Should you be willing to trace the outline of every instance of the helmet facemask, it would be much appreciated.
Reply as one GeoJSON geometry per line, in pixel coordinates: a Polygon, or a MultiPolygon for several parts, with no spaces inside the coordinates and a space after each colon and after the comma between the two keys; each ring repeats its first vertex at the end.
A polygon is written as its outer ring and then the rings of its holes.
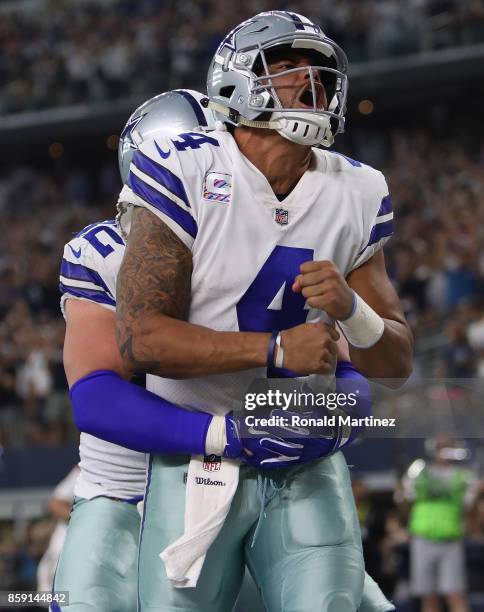
{"type": "Polygon", "coordinates": [[[332,54],[328,57],[318,51],[302,48],[301,51],[289,45],[280,45],[266,50],[261,48],[253,67],[249,87],[248,110],[258,111],[264,103],[266,111],[271,110],[270,124],[284,137],[299,144],[330,146],[334,140],[333,134],[343,131],[346,100],[346,74],[337,68],[337,62],[332,54]],[[291,68],[271,74],[269,67],[280,59],[290,59],[296,50],[298,55],[309,57],[309,65],[291,68]],[[305,78],[296,85],[278,85],[282,78],[294,73],[304,73],[305,78]],[[283,89],[294,91],[292,96],[286,96],[285,105],[281,99],[283,89]],[[298,102],[304,104],[307,108],[294,106],[298,102]]]}

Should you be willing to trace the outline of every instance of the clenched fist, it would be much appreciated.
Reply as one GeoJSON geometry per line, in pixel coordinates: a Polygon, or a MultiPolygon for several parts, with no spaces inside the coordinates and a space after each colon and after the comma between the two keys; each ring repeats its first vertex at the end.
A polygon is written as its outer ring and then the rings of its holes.
{"type": "Polygon", "coordinates": [[[281,342],[284,352],[284,367],[301,375],[316,374],[331,374],[335,369],[337,357],[337,342],[340,334],[332,327],[323,323],[305,323],[281,332],[281,342]]]}
{"type": "Polygon", "coordinates": [[[346,281],[334,263],[330,261],[308,261],[300,266],[301,273],[296,278],[292,287],[293,291],[300,293],[307,299],[307,303],[313,308],[323,310],[335,320],[345,320],[351,315],[353,304],[353,294],[346,281]]]}

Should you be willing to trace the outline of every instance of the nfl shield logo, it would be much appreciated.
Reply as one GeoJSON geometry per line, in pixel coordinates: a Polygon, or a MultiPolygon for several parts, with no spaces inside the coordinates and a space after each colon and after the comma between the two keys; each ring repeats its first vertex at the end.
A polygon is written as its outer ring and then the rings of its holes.
{"type": "Polygon", "coordinates": [[[281,225],[287,225],[288,223],[288,211],[282,208],[276,208],[275,211],[275,222],[281,225]]]}
{"type": "Polygon", "coordinates": [[[213,454],[212,455],[204,456],[203,465],[203,470],[210,472],[219,471],[221,468],[221,457],[213,454]]]}

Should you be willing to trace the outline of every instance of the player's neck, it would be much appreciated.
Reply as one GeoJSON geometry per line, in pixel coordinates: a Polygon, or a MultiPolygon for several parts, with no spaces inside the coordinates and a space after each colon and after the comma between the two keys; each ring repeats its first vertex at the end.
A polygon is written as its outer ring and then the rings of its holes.
{"type": "Polygon", "coordinates": [[[234,130],[234,137],[240,151],[266,177],[275,194],[286,194],[291,192],[310,165],[312,157],[311,147],[299,145],[291,142],[273,130],[239,127],[234,130]]]}

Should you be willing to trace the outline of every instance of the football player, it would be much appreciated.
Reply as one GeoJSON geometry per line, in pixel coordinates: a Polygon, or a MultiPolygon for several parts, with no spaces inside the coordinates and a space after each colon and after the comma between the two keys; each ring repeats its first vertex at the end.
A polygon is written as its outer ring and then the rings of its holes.
{"type": "MultiPolygon", "coordinates": [[[[64,347],[64,364],[73,402],[74,419],[81,431],[80,446],[80,475],[75,488],[75,498],[65,542],[56,572],[54,587],[56,591],[69,591],[70,603],[65,609],[76,611],[133,612],[137,605],[137,558],[140,518],[136,505],[143,498],[146,473],[145,453],[158,444],[162,434],[163,417],[169,410],[177,410],[133,383],[125,383],[136,392],[137,404],[126,405],[110,393],[111,389],[100,387],[97,399],[103,406],[99,411],[92,401],[83,402],[81,389],[77,389],[76,382],[85,375],[100,369],[126,378],[127,374],[122,366],[114,334],[116,287],[116,278],[126,245],[113,219],[88,226],[65,246],[60,275],[61,307],[66,320],[66,335],[64,347]],[[124,422],[127,411],[130,418],[124,422]]],[[[187,90],[180,90],[158,95],[137,109],[129,119],[122,134],[119,156],[121,174],[126,172],[133,152],[145,135],[171,134],[200,125],[206,125],[212,114],[200,105],[201,94],[187,90]]],[[[187,444],[203,447],[203,439],[187,441],[183,431],[179,433],[187,444]]],[[[212,415],[190,415],[184,410],[182,416],[205,419],[207,427],[212,415]]],[[[170,431],[171,442],[176,442],[176,432],[170,431]]]]}
{"type": "Polygon", "coordinates": [[[335,319],[349,342],[352,361],[368,376],[405,379],[411,371],[412,338],[394,290],[386,274],[382,248],[392,232],[391,204],[384,176],[373,168],[314,146],[329,146],[343,126],[347,85],[345,53],[307,18],[293,13],[276,11],[258,15],[234,29],[219,46],[208,73],[208,97],[219,118],[231,127],[206,134],[190,133],[143,144],[134,155],[128,180],[120,195],[121,223],[130,236],[118,281],[117,322],[118,342],[126,369],[148,371],[148,389],[191,410],[217,410],[218,434],[213,436],[213,453],[226,457],[216,469],[226,476],[215,480],[203,477],[196,459],[151,454],[140,543],[140,610],[229,611],[239,588],[245,560],[254,576],[268,610],[333,610],[355,612],[361,600],[364,574],[361,546],[356,543],[358,528],[346,464],[340,452],[315,462],[328,454],[315,443],[299,438],[307,464],[264,479],[248,462],[242,446],[225,427],[225,407],[237,404],[254,377],[283,370],[306,376],[312,388],[327,388],[334,371],[337,334],[332,325],[335,319]],[[213,505],[213,521],[204,513],[203,496],[213,505]],[[236,475],[233,459],[245,462],[236,475]],[[265,520],[259,520],[265,505],[265,520]]]}
{"type": "MultiPolygon", "coordinates": [[[[124,397],[117,396],[113,384],[115,373],[125,376],[114,341],[114,308],[116,293],[116,278],[125,246],[114,221],[105,221],[88,227],[66,245],[61,271],[62,308],[66,317],[67,329],[64,355],[66,372],[71,387],[75,420],[82,432],[80,448],[82,475],[77,487],[77,497],[72,514],[68,540],[57,573],[55,589],[70,591],[70,610],[87,610],[102,606],[102,610],[134,610],[136,606],[136,579],[135,562],[139,516],[133,507],[142,495],[144,484],[144,458],[140,452],[166,449],[165,421],[176,408],[160,401],[157,397],[127,384],[123,387],[124,397]],[[97,384],[97,397],[86,399],[85,394],[89,384],[97,384]],[[133,392],[136,410],[130,402],[133,392]]],[[[119,151],[120,170],[124,183],[133,152],[146,137],[172,133],[199,125],[206,126],[212,117],[200,104],[202,96],[196,92],[178,90],[156,97],[135,111],[123,130],[119,151]]],[[[393,609],[371,578],[366,575],[363,605],[365,610],[379,611],[393,609]]],[[[177,436],[169,429],[170,445],[176,446],[177,436]]],[[[181,451],[191,442],[184,441],[181,451]]],[[[184,420],[192,413],[182,413],[184,420]]]]}

